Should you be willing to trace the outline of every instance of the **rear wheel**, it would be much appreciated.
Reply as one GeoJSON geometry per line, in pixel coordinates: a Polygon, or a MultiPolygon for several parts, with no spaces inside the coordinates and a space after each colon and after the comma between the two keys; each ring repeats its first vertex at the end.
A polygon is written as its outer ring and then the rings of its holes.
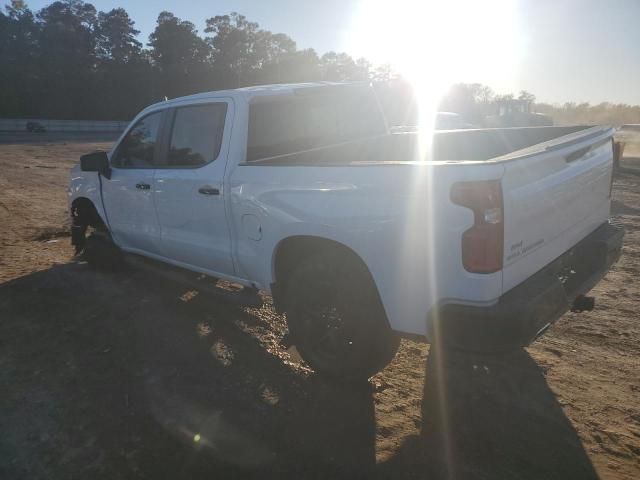
{"type": "Polygon", "coordinates": [[[327,251],[312,256],[301,262],[289,277],[285,288],[285,305],[289,330],[298,350],[303,358],[317,372],[331,377],[358,380],[368,378],[382,369],[393,359],[399,345],[399,337],[390,328],[375,285],[367,269],[361,261],[343,253],[327,251]]]}

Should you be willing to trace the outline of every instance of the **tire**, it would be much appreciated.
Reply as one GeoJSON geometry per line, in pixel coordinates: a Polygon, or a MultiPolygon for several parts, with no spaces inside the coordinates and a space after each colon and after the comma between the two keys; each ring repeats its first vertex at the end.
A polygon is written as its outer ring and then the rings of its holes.
{"type": "Polygon", "coordinates": [[[381,370],[393,359],[400,343],[399,336],[391,330],[374,282],[364,264],[358,259],[339,251],[325,251],[307,258],[296,267],[287,280],[285,288],[285,310],[290,334],[302,358],[319,374],[338,379],[353,380],[365,380],[381,370]]]}
{"type": "Polygon", "coordinates": [[[109,234],[102,232],[95,232],[86,238],[81,255],[82,259],[91,265],[102,270],[117,270],[122,264],[122,252],[113,242],[109,234]]]}

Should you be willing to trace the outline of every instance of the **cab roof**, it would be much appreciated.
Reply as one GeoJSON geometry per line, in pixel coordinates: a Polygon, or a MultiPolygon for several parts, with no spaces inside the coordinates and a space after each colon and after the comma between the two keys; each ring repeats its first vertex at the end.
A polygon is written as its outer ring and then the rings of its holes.
{"type": "Polygon", "coordinates": [[[153,110],[159,107],[168,107],[175,104],[182,104],[209,99],[222,98],[220,97],[241,98],[249,102],[253,98],[258,97],[280,95],[291,95],[299,93],[310,93],[315,90],[325,90],[344,87],[366,87],[370,86],[369,82],[309,82],[305,83],[293,83],[262,85],[223,90],[204,92],[186,96],[178,97],[153,104],[145,108],[143,112],[153,110]]]}

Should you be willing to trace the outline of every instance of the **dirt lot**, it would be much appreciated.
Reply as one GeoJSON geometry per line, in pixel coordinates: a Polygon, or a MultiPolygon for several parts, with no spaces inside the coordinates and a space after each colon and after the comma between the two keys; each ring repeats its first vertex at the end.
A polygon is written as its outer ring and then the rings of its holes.
{"type": "Polygon", "coordinates": [[[594,291],[598,301],[593,313],[568,314],[529,349],[504,356],[479,356],[430,350],[426,344],[405,340],[395,361],[366,386],[336,386],[319,380],[280,344],[285,330],[283,319],[268,307],[249,309],[226,304],[138,272],[100,273],[73,259],[67,234],[66,189],[68,170],[81,153],[109,146],[103,143],[0,144],[0,479],[142,478],[304,478],[635,479],[640,478],[640,282],[640,176],[626,172],[616,180],[614,211],[628,228],[623,260],[594,291]]]}

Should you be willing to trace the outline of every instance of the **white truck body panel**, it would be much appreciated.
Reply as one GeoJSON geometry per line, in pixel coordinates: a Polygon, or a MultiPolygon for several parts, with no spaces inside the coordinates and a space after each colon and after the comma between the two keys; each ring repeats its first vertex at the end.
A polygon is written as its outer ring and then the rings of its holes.
{"type": "Polygon", "coordinates": [[[369,267],[393,327],[400,331],[425,334],[425,314],[437,299],[447,298],[480,304],[495,301],[502,292],[502,274],[478,275],[465,271],[460,261],[459,248],[451,248],[451,238],[458,238],[472,223],[471,213],[462,207],[437,201],[443,197],[447,199],[452,182],[470,179],[489,179],[501,176],[502,166],[496,165],[464,169],[443,165],[425,165],[392,165],[357,167],[266,167],[240,166],[232,176],[231,190],[237,245],[237,260],[241,275],[255,280],[261,288],[267,289],[274,280],[273,255],[281,241],[292,236],[313,236],[334,240],[354,250],[369,267]],[[239,220],[249,214],[264,228],[261,241],[251,240],[239,220]],[[435,202],[439,205],[436,210],[427,207],[435,202]],[[438,181],[429,182],[434,175],[438,181]]]}
{"type": "Polygon", "coordinates": [[[104,181],[102,187],[102,199],[107,215],[109,227],[116,241],[121,248],[148,252],[156,255],[161,252],[160,229],[156,213],[154,191],[150,189],[143,191],[136,188],[136,184],[143,184],[154,185],[154,169],[148,169],[114,169],[112,178],[108,182],[104,181]],[[133,204],[136,208],[131,208],[133,204]]]}

